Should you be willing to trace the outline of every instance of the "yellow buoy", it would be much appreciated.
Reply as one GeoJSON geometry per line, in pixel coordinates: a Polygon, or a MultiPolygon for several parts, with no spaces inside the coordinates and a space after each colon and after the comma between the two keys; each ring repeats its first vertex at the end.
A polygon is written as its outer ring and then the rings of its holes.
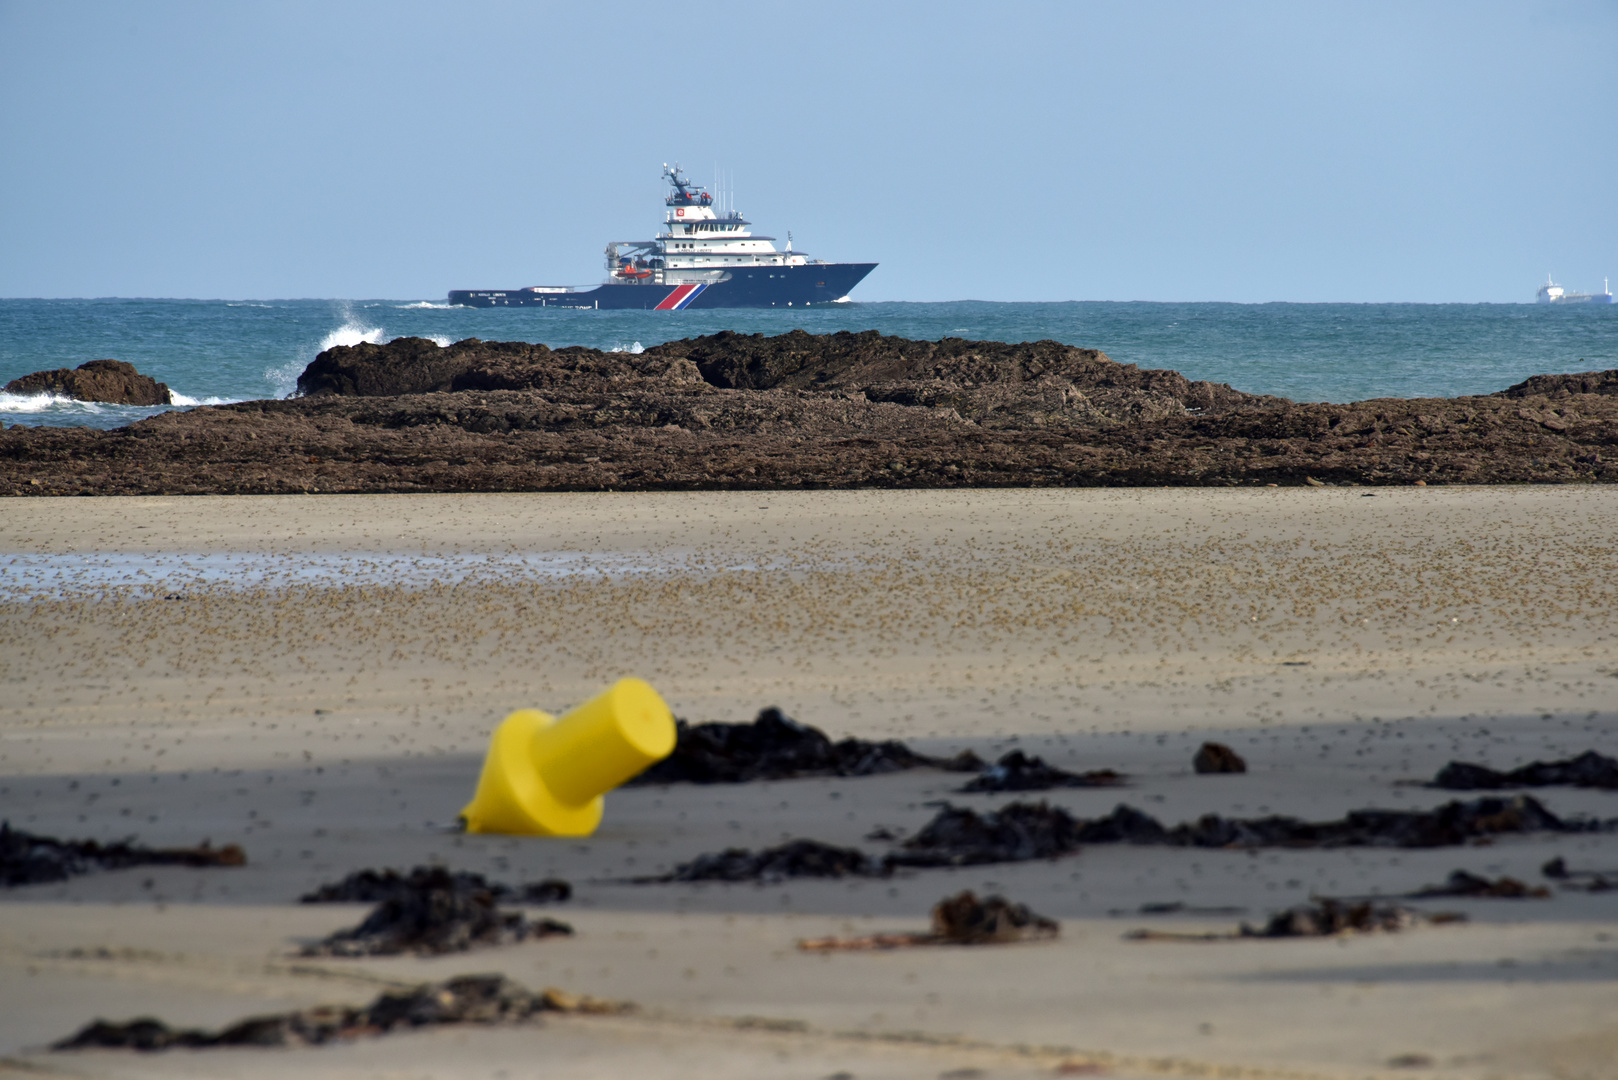
{"type": "Polygon", "coordinates": [[[649,684],[639,679],[626,678],[558,719],[536,709],[514,710],[496,729],[473,799],[461,813],[468,832],[586,837],[597,828],[603,813],[603,795],[673,751],[677,734],[669,707],[649,684]]]}

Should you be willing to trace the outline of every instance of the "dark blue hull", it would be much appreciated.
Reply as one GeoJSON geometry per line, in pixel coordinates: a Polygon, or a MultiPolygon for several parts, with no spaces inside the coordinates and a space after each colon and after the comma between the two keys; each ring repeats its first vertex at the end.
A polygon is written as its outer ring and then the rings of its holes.
{"type": "Polygon", "coordinates": [[[534,289],[486,290],[452,290],[448,296],[450,304],[477,307],[532,306],[616,310],[676,310],[690,308],[741,308],[808,307],[830,304],[847,295],[877,264],[823,264],[743,267],[730,271],[730,278],[694,289],[680,285],[609,283],[593,289],[559,292],[534,289]]]}

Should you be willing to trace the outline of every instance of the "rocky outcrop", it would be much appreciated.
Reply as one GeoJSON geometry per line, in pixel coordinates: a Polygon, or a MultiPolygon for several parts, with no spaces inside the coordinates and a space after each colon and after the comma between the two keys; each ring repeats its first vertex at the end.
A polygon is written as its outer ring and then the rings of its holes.
{"type": "Polygon", "coordinates": [[[1501,392],[1498,396],[1513,398],[1522,398],[1540,396],[1560,398],[1580,394],[1618,395],[1618,369],[1602,371],[1554,375],[1536,375],[1501,392]]]}
{"type": "Polygon", "coordinates": [[[422,338],[322,352],[300,381],[305,396],[166,413],[114,431],[41,427],[0,431],[0,494],[96,494],[1141,486],[1366,485],[1618,482],[1618,398],[1603,375],[1543,376],[1496,395],[1442,399],[1386,399],[1344,404],[1291,402],[1113,362],[1100,353],[1053,343],[917,342],[875,334],[794,334],[775,336],[720,334],[662,345],[638,354],[466,340],[444,348],[422,338]]]}
{"type": "Polygon", "coordinates": [[[28,374],[9,383],[2,389],[5,393],[22,395],[53,394],[84,401],[140,406],[172,405],[172,397],[167,385],[139,373],[131,363],[109,359],[91,360],[75,369],[59,369],[28,374]]]}
{"type": "Polygon", "coordinates": [[[577,346],[553,350],[544,345],[518,342],[485,342],[472,337],[445,347],[425,338],[405,337],[382,344],[362,343],[351,346],[336,346],[319,354],[298,378],[298,395],[306,397],[345,396],[376,397],[497,390],[602,391],[631,386],[643,390],[702,384],[702,377],[692,364],[653,353],[606,352],[577,346]]]}

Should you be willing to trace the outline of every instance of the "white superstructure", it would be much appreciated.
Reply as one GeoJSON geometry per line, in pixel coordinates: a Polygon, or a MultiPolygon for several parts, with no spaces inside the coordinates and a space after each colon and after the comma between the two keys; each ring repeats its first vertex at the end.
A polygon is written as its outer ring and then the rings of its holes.
{"type": "Polygon", "coordinates": [[[1547,274],[1547,282],[1539,287],[1537,294],[1537,302],[1541,304],[1585,303],[1612,303],[1613,299],[1608,280],[1604,278],[1602,293],[1586,293],[1568,292],[1547,274]]]}
{"type": "Polygon", "coordinates": [[[674,190],[666,199],[665,230],[649,241],[618,241],[606,245],[606,264],[613,281],[627,282],[644,281],[662,284],[710,283],[723,280],[738,267],[804,266],[821,262],[791,251],[790,233],[785,251],[775,248],[774,237],[752,234],[749,223],[738,211],[716,209],[710,192],[688,180],[677,165],[665,165],[663,175],[674,190]]]}

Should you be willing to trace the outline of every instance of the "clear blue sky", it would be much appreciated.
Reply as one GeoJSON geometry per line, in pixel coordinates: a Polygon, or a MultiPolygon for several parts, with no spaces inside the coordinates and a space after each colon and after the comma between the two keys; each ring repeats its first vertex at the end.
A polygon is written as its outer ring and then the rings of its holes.
{"type": "Polygon", "coordinates": [[[1526,301],[1547,272],[1580,289],[1618,275],[1618,3],[905,3],[690,3],[112,2],[0,0],[0,296],[100,296],[437,298],[451,288],[595,282],[606,241],[650,237],[661,220],[659,166],[677,159],[703,181],[723,167],[756,226],[822,258],[881,263],[855,297],[870,300],[1526,301]]]}

